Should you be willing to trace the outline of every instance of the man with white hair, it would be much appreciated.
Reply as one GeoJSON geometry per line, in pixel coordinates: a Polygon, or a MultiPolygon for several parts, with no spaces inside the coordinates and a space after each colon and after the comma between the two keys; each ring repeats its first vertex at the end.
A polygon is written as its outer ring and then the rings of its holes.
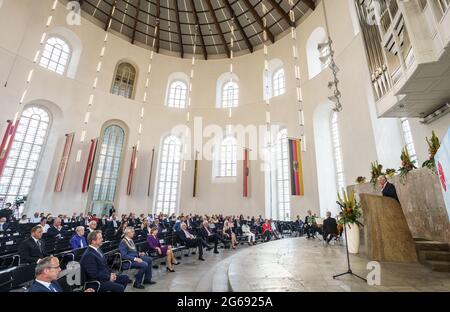
{"type": "Polygon", "coordinates": [[[205,240],[206,243],[214,243],[214,253],[217,254],[219,253],[218,248],[218,244],[219,238],[217,234],[212,232],[212,231],[209,227],[209,222],[206,220],[204,220],[200,229],[200,233],[201,237],[205,240]]]}
{"type": "Polygon", "coordinates": [[[88,225],[88,227],[85,232],[85,236],[86,238],[89,234],[90,233],[96,230],[97,226],[97,222],[95,220],[91,220],[88,225]]]}
{"type": "Polygon", "coordinates": [[[64,230],[61,224],[62,223],[62,219],[59,217],[57,217],[54,221],[52,226],[47,230],[47,235],[49,236],[61,238],[63,236],[64,232],[64,230]]]}
{"type": "Polygon", "coordinates": [[[124,232],[124,237],[119,245],[119,249],[122,259],[131,261],[131,266],[125,262],[122,269],[137,268],[138,270],[135,276],[135,281],[132,287],[139,289],[144,289],[143,285],[147,284],[151,285],[157,283],[152,280],[152,258],[147,256],[142,252],[138,252],[133,240],[134,234],[135,236],[135,231],[133,227],[127,227],[124,232]]]}

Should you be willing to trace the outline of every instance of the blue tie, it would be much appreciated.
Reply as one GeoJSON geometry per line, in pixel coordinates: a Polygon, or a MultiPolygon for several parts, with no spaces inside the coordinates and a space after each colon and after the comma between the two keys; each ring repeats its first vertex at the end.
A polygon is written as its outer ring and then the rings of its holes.
{"type": "Polygon", "coordinates": [[[58,292],[55,287],[51,284],[50,283],[49,289],[53,292],[58,292]]]}

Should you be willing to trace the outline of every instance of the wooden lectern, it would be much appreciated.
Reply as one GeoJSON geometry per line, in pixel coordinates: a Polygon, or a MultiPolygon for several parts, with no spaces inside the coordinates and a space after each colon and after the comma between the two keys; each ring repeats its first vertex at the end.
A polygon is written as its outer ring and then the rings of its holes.
{"type": "Polygon", "coordinates": [[[359,194],[364,220],[364,233],[366,253],[369,259],[379,261],[406,262],[417,262],[417,254],[414,241],[406,221],[404,214],[400,205],[397,201],[391,198],[370,194],[359,194]]]}

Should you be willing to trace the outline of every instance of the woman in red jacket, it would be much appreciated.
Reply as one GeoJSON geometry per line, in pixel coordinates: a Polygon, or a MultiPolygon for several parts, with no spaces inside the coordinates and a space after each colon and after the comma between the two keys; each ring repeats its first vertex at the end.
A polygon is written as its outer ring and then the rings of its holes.
{"type": "Polygon", "coordinates": [[[272,234],[271,224],[270,224],[268,219],[265,219],[265,223],[262,226],[262,233],[264,237],[264,240],[265,242],[270,240],[273,233],[272,234]]]}

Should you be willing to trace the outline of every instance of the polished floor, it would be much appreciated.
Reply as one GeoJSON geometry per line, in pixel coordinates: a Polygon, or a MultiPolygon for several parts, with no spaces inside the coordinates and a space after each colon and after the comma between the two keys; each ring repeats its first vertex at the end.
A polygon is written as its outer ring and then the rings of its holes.
{"type": "MultiPolygon", "coordinates": [[[[361,291],[450,291],[450,273],[433,272],[428,268],[420,264],[380,263],[380,285],[370,286],[366,283],[354,277],[348,275],[335,279],[331,276],[347,271],[345,246],[339,245],[333,245],[325,246],[322,241],[314,240],[308,240],[302,237],[278,240],[249,247],[241,246],[236,250],[220,250],[220,254],[205,253],[206,261],[202,262],[198,261],[196,256],[184,257],[176,268],[176,273],[166,273],[165,267],[154,271],[154,279],[158,284],[149,286],[142,290],[138,290],[128,287],[127,291],[161,292],[204,291],[290,291],[296,292],[309,291],[329,291],[338,292],[361,291]]],[[[350,256],[353,271],[359,275],[366,277],[369,271],[366,267],[369,261],[363,254],[350,256]]]]}

